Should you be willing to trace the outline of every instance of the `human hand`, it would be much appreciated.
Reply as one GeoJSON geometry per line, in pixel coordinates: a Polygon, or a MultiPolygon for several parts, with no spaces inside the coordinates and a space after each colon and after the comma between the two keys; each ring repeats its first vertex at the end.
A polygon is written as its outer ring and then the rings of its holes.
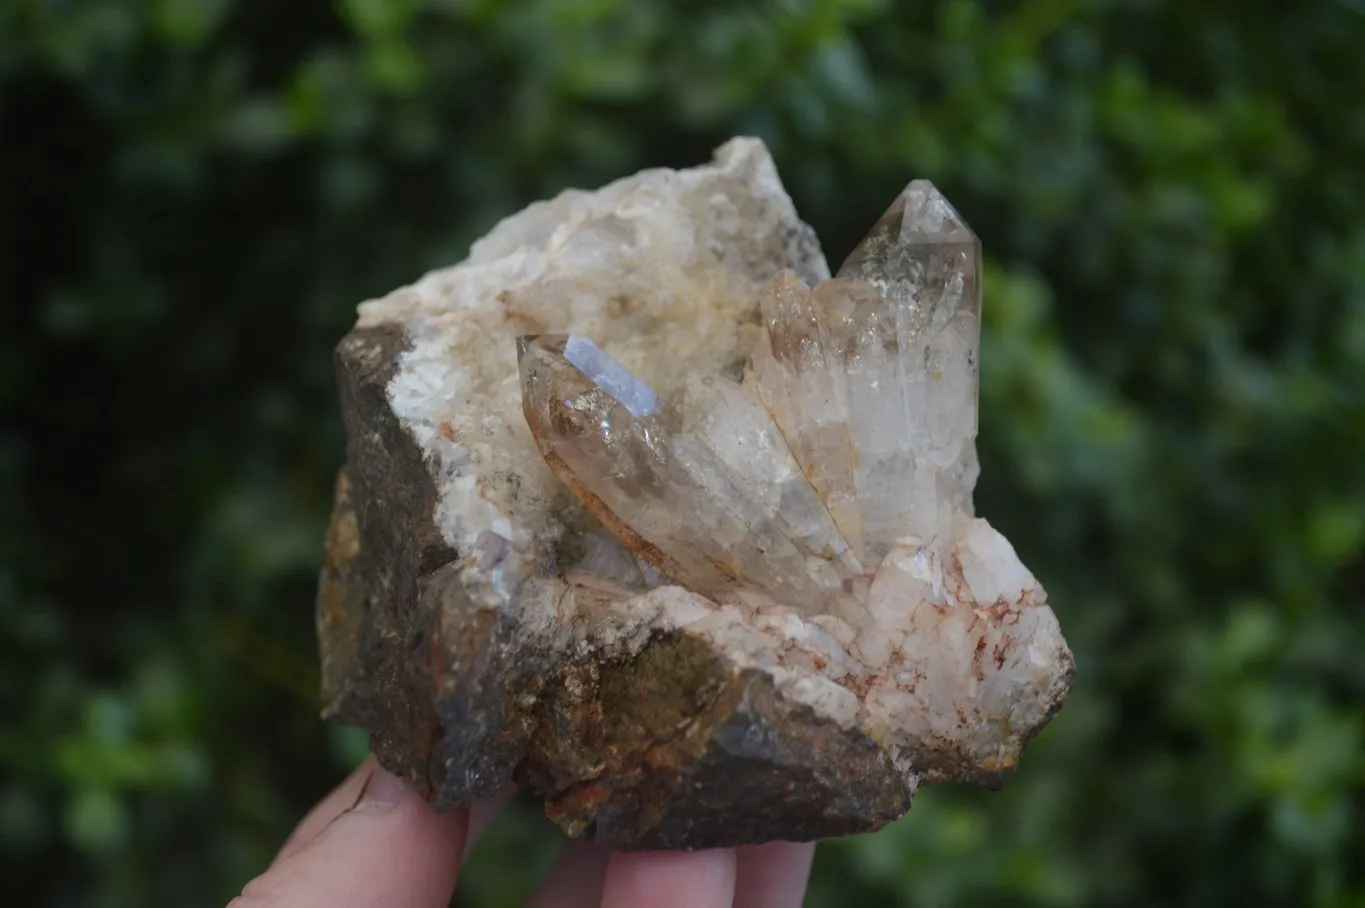
{"type": "MultiPolygon", "coordinates": [[[[371,758],[309,812],[286,842],[270,867],[246,886],[228,908],[374,908],[382,905],[409,908],[445,908],[452,898],[461,862],[502,803],[499,799],[477,802],[470,807],[440,814],[371,758]]],[[[599,846],[576,842],[569,844],[526,908],[754,908],[797,908],[802,903],[814,845],[782,843],[698,852],[611,852],[599,846]]]]}

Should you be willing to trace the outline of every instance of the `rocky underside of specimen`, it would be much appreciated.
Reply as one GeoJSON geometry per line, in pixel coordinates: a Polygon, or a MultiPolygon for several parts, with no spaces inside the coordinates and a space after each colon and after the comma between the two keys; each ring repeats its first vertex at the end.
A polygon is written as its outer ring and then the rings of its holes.
{"type": "Polygon", "coordinates": [[[950,779],[999,784],[1067,695],[1074,663],[1041,588],[1006,539],[975,514],[980,242],[931,183],[912,181],[832,279],[815,236],[798,217],[761,142],[735,138],[697,169],[644,171],[594,192],[569,191],[502,221],[461,263],[361,306],[359,322],[336,351],[347,442],[317,603],[326,717],[367,729],[378,758],[443,808],[514,785],[543,798],[547,813],[570,833],[616,847],[701,847],[818,838],[875,829],[905,812],[920,784],[950,779]]]}

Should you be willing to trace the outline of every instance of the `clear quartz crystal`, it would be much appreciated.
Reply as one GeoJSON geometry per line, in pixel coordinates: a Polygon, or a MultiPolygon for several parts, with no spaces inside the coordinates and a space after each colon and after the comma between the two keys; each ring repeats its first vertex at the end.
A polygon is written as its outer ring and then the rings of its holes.
{"type": "MultiPolygon", "coordinates": [[[[823,576],[832,568],[842,581],[861,572],[861,567],[840,530],[793,456],[786,441],[761,404],[748,390],[717,375],[689,379],[678,407],[684,420],[682,437],[699,442],[762,513],[782,531],[808,559],[808,572],[823,576]]],[[[823,585],[832,587],[839,584],[826,581],[823,585]]]]}
{"type": "MultiPolygon", "coordinates": [[[[757,388],[765,401],[782,397],[777,380],[791,387],[810,382],[841,382],[839,393],[830,397],[832,407],[845,406],[858,517],[851,517],[844,508],[830,508],[865,563],[877,563],[898,538],[915,537],[940,546],[950,535],[955,512],[970,515],[971,491],[977,475],[976,455],[979,325],[981,296],[979,240],[933,184],[918,179],[908,186],[844,263],[834,280],[820,284],[811,295],[823,321],[820,356],[786,354],[787,369],[755,368],[757,388]]],[[[782,314],[767,324],[774,359],[783,359],[777,338],[795,332],[810,333],[811,313],[779,302],[790,294],[791,276],[778,275],[765,290],[765,311],[782,314]]],[[[801,436],[810,418],[790,406],[771,408],[786,436],[801,436]]],[[[811,476],[830,469],[809,446],[793,445],[794,453],[811,476]]]]}
{"type": "MultiPolygon", "coordinates": [[[[765,286],[760,303],[763,329],[744,388],[719,375],[691,377],[675,400],[666,401],[586,338],[576,335],[527,336],[517,341],[526,418],[548,462],[630,550],[676,581],[708,593],[748,586],[811,612],[837,610],[855,595],[898,543],[928,566],[943,565],[963,519],[972,517],[971,495],[978,471],[975,451],[981,252],[976,236],[930,182],[911,183],[847,260],[836,277],[810,288],[791,271],[779,272],[765,286]]],[[[933,567],[922,582],[940,585],[942,567],[933,567]]]]}
{"type": "Polygon", "coordinates": [[[784,271],[775,276],[764,291],[761,302],[765,330],[754,356],[753,386],[778,425],[797,462],[855,552],[862,545],[862,517],[854,478],[858,459],[848,420],[849,407],[843,363],[814,294],[793,272],[784,271]]]}

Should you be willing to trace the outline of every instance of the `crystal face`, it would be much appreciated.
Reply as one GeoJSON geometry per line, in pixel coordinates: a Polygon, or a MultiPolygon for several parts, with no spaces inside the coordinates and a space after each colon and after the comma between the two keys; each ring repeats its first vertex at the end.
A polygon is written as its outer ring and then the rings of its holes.
{"type": "Polygon", "coordinates": [[[774,275],[759,300],[763,329],[743,387],[720,375],[694,377],[668,402],[586,338],[576,335],[530,335],[517,341],[525,416],[545,459],[582,500],[630,549],[678,583],[713,595],[736,587],[753,589],[812,613],[853,597],[867,606],[866,584],[853,579],[873,574],[894,547],[920,552],[925,564],[941,562],[972,515],[971,494],[975,481],[980,298],[980,242],[944,197],[927,181],[912,181],[831,280],[809,287],[790,270],[774,275]]]}
{"type": "Polygon", "coordinates": [[[863,504],[868,552],[879,559],[897,538],[940,539],[956,506],[968,501],[976,476],[963,465],[975,462],[980,304],[980,243],[964,221],[932,184],[921,180],[912,182],[844,263],[832,285],[848,281],[840,291],[850,297],[842,310],[850,312],[840,344],[849,385],[849,421],[860,460],[855,481],[863,504]]]}

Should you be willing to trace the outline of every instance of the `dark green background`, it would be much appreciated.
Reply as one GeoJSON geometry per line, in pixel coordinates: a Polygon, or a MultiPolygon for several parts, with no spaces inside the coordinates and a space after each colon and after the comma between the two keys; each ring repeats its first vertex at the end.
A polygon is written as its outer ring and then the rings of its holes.
{"type": "MultiPolygon", "coordinates": [[[[498,218],[568,185],[591,187],[648,165],[690,166],[735,132],[765,138],[801,211],[837,262],[911,176],[933,178],[979,232],[988,254],[979,510],[1004,531],[1048,589],[1080,665],[1076,691],[1005,791],[932,789],[891,829],[820,849],[810,905],[1365,906],[1365,54],[1365,6],[1358,0],[1027,0],[1008,2],[493,0],[0,0],[0,888],[3,905],[173,906],[222,903],[266,861],[295,818],[363,753],[364,741],[317,720],[311,604],[330,487],[344,447],[330,374],[330,348],[353,321],[355,303],[457,259],[498,218]]],[[[461,905],[513,905],[558,841],[524,804],[479,848],[461,905]]]]}

